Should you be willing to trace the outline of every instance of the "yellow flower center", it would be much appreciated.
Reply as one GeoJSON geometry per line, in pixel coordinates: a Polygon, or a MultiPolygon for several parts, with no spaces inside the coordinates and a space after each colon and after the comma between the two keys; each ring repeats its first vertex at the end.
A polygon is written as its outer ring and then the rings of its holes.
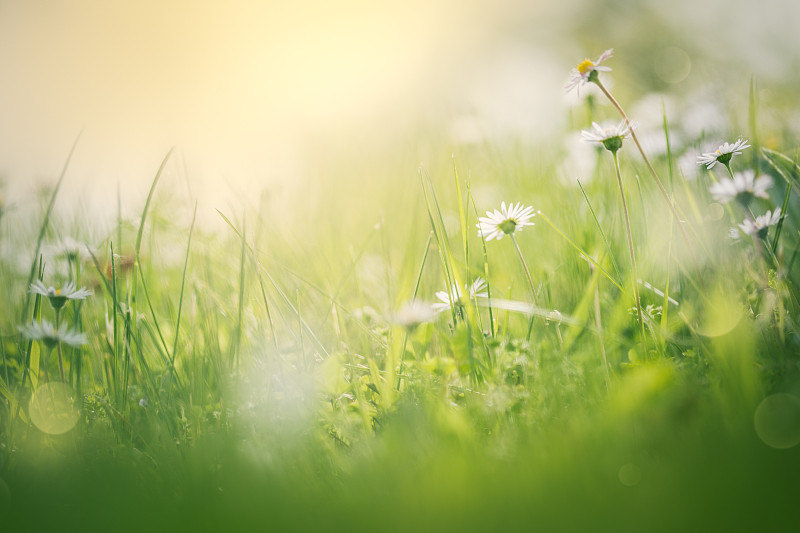
{"type": "Polygon", "coordinates": [[[56,295],[56,296],[60,296],[62,288],[61,290],[60,288],[55,291],[56,295]]]}
{"type": "Polygon", "coordinates": [[[591,60],[587,58],[579,64],[578,64],[576,68],[581,75],[585,75],[595,67],[595,64],[591,60]]]}

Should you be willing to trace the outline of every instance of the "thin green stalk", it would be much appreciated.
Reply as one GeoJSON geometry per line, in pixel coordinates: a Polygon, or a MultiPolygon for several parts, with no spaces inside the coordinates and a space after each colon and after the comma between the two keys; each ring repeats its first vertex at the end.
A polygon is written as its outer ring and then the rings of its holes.
{"type": "MultiPolygon", "coordinates": [[[[610,394],[610,382],[611,382],[609,366],[606,351],[604,347],[603,336],[603,332],[601,318],[601,312],[599,290],[595,277],[593,281],[594,287],[594,310],[598,341],[603,361],[604,373],[607,394],[610,394]]],[[[593,277],[596,276],[594,265],[590,265],[593,277]]]]}
{"type": "Polygon", "coordinates": [[[520,247],[514,233],[510,233],[509,236],[511,240],[514,245],[519,257],[523,267],[528,283],[530,294],[534,305],[538,307],[535,291],[534,283],[529,269],[527,265],[520,247]]]}
{"type": "MultiPolygon", "coordinates": [[[[352,311],[338,300],[329,294],[323,289],[313,282],[294,271],[291,270],[284,265],[278,264],[277,266],[295,278],[307,285],[319,294],[328,300],[334,305],[346,312],[350,316],[354,315],[352,311]]],[[[374,340],[381,344],[381,336],[374,332],[368,327],[360,322],[356,323],[374,340]]]]}
{"type": "Polygon", "coordinates": [[[135,308],[137,292],[137,282],[136,271],[138,271],[142,280],[144,280],[140,256],[141,243],[145,224],[150,205],[157,185],[174,148],[171,148],[164,157],[155,175],[147,196],[141,217],[134,249],[134,273],[129,294],[128,306],[133,315],[136,316],[136,308],[135,308]]]}
{"type": "Polygon", "coordinates": [[[601,90],[621,115],[630,129],[631,136],[646,164],[649,171],[654,178],[662,195],[666,201],[673,215],[678,222],[678,227],[680,230],[688,250],[698,277],[701,287],[705,287],[699,265],[693,249],[690,242],[677,208],[650,161],[643,149],[633,128],[630,120],[621,106],[618,102],[597,78],[593,81],[601,90]]]}
{"type": "MultiPolygon", "coordinates": [[[[783,227],[785,218],[792,186],[790,184],[787,189],[782,205],[781,210],[781,216],[777,225],[775,235],[773,241],[771,250],[773,257],[777,255],[777,249],[780,236],[782,232],[783,227]]],[[[777,267],[777,261],[776,264],[777,267]]]]}
{"type": "MultiPolygon", "coordinates": [[[[462,235],[462,239],[464,254],[464,260],[466,265],[469,265],[468,231],[468,211],[465,212],[463,199],[458,176],[457,168],[455,162],[455,157],[453,154],[452,158],[453,170],[456,189],[460,223],[462,235]]],[[[469,275],[469,269],[467,269],[467,286],[470,282],[469,275]]]]}
{"type": "Polygon", "coordinates": [[[57,344],[57,352],[59,368],[60,375],[62,383],[66,384],[66,378],[64,368],[62,352],[61,344],[59,341],[57,344]]]}
{"type": "Polygon", "coordinates": [[[4,369],[5,379],[5,385],[10,386],[8,371],[8,367],[6,359],[5,347],[3,337],[2,331],[0,331],[0,354],[2,354],[2,361],[4,369]]]}
{"type": "Polygon", "coordinates": [[[662,98],[662,110],[663,126],[666,144],[666,156],[668,167],[668,172],[670,183],[670,192],[674,195],[674,169],[669,130],[669,126],[666,113],[666,107],[662,98]]]}
{"type": "Polygon", "coordinates": [[[667,329],[669,316],[670,272],[669,263],[672,257],[672,249],[674,234],[674,225],[675,221],[674,218],[670,217],[669,239],[668,246],[666,276],[662,307],[661,328],[664,332],[667,329]]]}
{"type": "Polygon", "coordinates": [[[142,270],[138,270],[139,277],[147,305],[151,315],[160,343],[156,343],[156,345],[163,354],[168,354],[169,352],[165,339],[160,327],[158,319],[149,294],[149,290],[142,270]]]}
{"type": "MultiPolygon", "coordinates": [[[[255,255],[255,251],[243,240],[249,251],[256,262],[259,268],[264,274],[283,301],[292,311],[297,317],[298,321],[317,345],[326,358],[330,356],[329,352],[316,336],[311,328],[301,317],[297,308],[283,291],[269,272],[258,260],[255,255]]],[[[239,231],[237,227],[221,211],[217,210],[218,214],[228,225],[241,240],[243,237],[243,233],[239,231]]]]}
{"type": "Polygon", "coordinates": [[[756,176],[758,173],[758,156],[760,145],[757,127],[757,112],[758,108],[757,89],[756,81],[754,76],[751,76],[750,82],[749,95],[748,118],[751,134],[751,143],[753,147],[751,163],[751,168],[756,176]]]}
{"type": "MultiPolygon", "coordinates": [[[[61,346],[61,342],[57,342],[57,353],[59,368],[60,375],[62,383],[66,384],[66,380],[64,368],[62,350],[61,346]]],[[[57,331],[60,324],[60,309],[54,309],[55,319],[55,327],[57,331]]]]}
{"type": "Polygon", "coordinates": [[[231,368],[237,368],[239,361],[239,353],[242,335],[245,291],[246,271],[246,253],[247,249],[246,234],[246,221],[243,220],[242,231],[240,236],[241,242],[240,260],[239,283],[238,305],[237,314],[237,323],[233,338],[231,342],[230,351],[231,368]]]}
{"type": "MultiPolygon", "coordinates": [[[[265,309],[271,332],[274,349],[276,354],[280,353],[276,332],[265,288],[263,278],[256,262],[256,269],[255,269],[265,309]]],[[[253,259],[255,263],[255,258],[253,255],[253,259]]]]}
{"type": "MultiPolygon", "coordinates": [[[[15,391],[16,405],[12,419],[11,417],[12,422],[16,420],[20,414],[21,403],[19,397],[22,390],[25,385],[25,378],[27,377],[30,383],[32,392],[35,388],[34,379],[32,375],[30,367],[31,361],[31,355],[33,344],[33,340],[29,340],[26,344],[25,361],[23,368],[23,374],[18,386],[15,391]]],[[[34,299],[33,320],[35,320],[39,313],[41,301],[41,296],[37,293],[34,299]]],[[[43,277],[44,267],[41,255],[39,259],[38,278],[40,281],[43,277]]],[[[8,442],[13,445],[14,428],[15,424],[12,423],[9,431],[8,442]]]]}
{"type": "Polygon", "coordinates": [[[587,204],[600,233],[610,257],[616,274],[618,278],[622,278],[619,268],[609,242],[600,224],[594,209],[580,181],[581,180],[576,180],[587,204]]]}
{"type": "Polygon", "coordinates": [[[197,210],[197,203],[196,201],[192,221],[189,232],[181,283],[181,288],[179,297],[174,342],[170,362],[170,372],[168,390],[168,398],[171,393],[172,376],[175,371],[175,360],[178,346],[181,318],[183,298],[185,286],[186,275],[187,273],[193,232],[195,225],[197,210]]]}
{"type": "MultiPolygon", "coordinates": [[[[31,266],[28,280],[26,284],[26,288],[30,286],[33,282],[36,274],[36,266],[38,261],[41,264],[40,252],[43,239],[49,224],[50,217],[52,213],[57,196],[67,171],[70,162],[82,133],[81,131],[77,136],[71,148],[60,175],[52,194],[39,232],[31,266]]],[[[24,305],[22,311],[22,316],[21,320],[23,323],[28,315],[31,293],[27,291],[24,305]]]]}
{"type": "MultiPolygon", "coordinates": [[[[415,301],[417,297],[422,277],[432,241],[433,237],[433,231],[430,231],[427,241],[425,249],[418,273],[416,282],[411,301],[415,301]]],[[[404,363],[404,358],[409,335],[408,330],[405,330],[400,357],[398,374],[402,375],[405,368],[404,363]]],[[[402,378],[398,377],[396,389],[399,391],[401,384],[402,378]]]]}
{"type": "MultiPolygon", "coordinates": [[[[519,257],[526,275],[532,300],[534,307],[538,307],[535,291],[535,289],[531,274],[515,236],[513,232],[509,234],[509,235],[514,245],[519,257]]],[[[527,335],[529,338],[531,333],[535,316],[537,316],[533,312],[529,321],[527,335]]]]}
{"type": "Polygon", "coordinates": [[[300,311],[301,310],[300,303],[300,294],[299,289],[296,289],[295,299],[297,312],[298,322],[298,328],[300,344],[300,348],[301,354],[306,371],[310,371],[310,364],[306,355],[303,337],[303,322],[300,311]]]}
{"type": "Polygon", "coordinates": [[[622,180],[618,155],[616,151],[612,151],[612,155],[614,160],[616,175],[619,188],[626,227],[628,244],[633,276],[633,290],[643,341],[645,340],[645,333],[643,315],[638,287],[638,276],[633,239],[624,187],[622,180]]]}
{"type": "Polygon", "coordinates": [[[723,164],[727,170],[729,175],[733,180],[734,176],[734,175],[730,167],[730,164],[728,163],[723,163],[723,164]]]}
{"type": "Polygon", "coordinates": [[[593,265],[616,287],[622,292],[624,292],[621,282],[617,281],[613,276],[600,266],[601,265],[571,239],[543,213],[539,212],[536,214],[540,217],[576,250],[578,251],[583,258],[593,265]]]}
{"type": "MultiPolygon", "coordinates": [[[[76,389],[77,398],[81,398],[82,384],[83,356],[81,348],[71,350],[73,364],[70,366],[70,384],[76,389]]],[[[81,312],[83,305],[83,301],[78,301],[75,309],[73,326],[77,331],[82,331],[83,327],[81,317],[81,312]]],[[[79,282],[79,278],[80,271],[78,266],[76,274],[76,283],[79,282]]],[[[77,261],[79,266],[80,261],[77,261]]]]}
{"type": "MultiPolygon", "coordinates": [[[[482,232],[479,232],[482,246],[483,255],[484,277],[487,283],[487,298],[489,318],[490,334],[493,338],[495,335],[495,322],[493,314],[491,285],[490,281],[488,256],[485,239],[482,232]]],[[[477,219],[479,218],[476,206],[475,205],[474,199],[468,187],[468,196],[477,219]]]]}
{"type": "Polygon", "coordinates": [[[787,190],[782,204],[781,211],[782,215],[776,229],[775,236],[772,245],[772,253],[777,255],[777,247],[783,228],[790,195],[797,177],[798,168],[797,163],[790,160],[782,154],[766,149],[762,149],[767,163],[787,182],[787,190]],[[776,162],[770,156],[780,156],[784,163],[791,165],[792,176],[794,179],[793,181],[776,162]]]}
{"type": "Polygon", "coordinates": [[[449,297],[450,303],[450,308],[454,326],[457,324],[457,302],[453,301],[451,286],[461,286],[460,281],[452,264],[452,256],[449,247],[447,235],[437,197],[430,178],[422,167],[419,170],[423,190],[431,226],[436,238],[446,283],[446,291],[449,297]],[[438,216],[434,218],[434,208],[438,216]]]}

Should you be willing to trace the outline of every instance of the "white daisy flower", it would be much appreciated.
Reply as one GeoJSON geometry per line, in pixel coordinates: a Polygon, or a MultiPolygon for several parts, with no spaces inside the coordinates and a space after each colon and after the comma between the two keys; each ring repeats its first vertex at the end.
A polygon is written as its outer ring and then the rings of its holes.
{"type": "Polygon", "coordinates": [[[431,306],[434,311],[438,313],[451,309],[451,303],[457,306],[464,305],[464,292],[467,291],[470,299],[477,297],[488,297],[488,293],[483,291],[488,286],[484,278],[478,277],[468,289],[466,286],[462,288],[454,284],[449,291],[439,291],[435,293],[436,298],[440,301],[435,303],[431,306]]]}
{"type": "Polygon", "coordinates": [[[764,214],[757,217],[753,220],[745,219],[743,223],[739,224],[739,228],[743,233],[753,237],[766,238],[768,232],[768,228],[771,226],[777,225],[781,218],[781,209],[777,208],[774,212],[768,211],[764,214]]]}
{"type": "Polygon", "coordinates": [[[592,78],[597,76],[596,72],[603,71],[611,71],[611,67],[600,66],[600,64],[611,57],[613,53],[613,49],[609,49],[604,52],[594,61],[587,58],[580,63],[571,71],[565,90],[570,92],[574,87],[579,87],[594,80],[592,78]]]}
{"type": "Polygon", "coordinates": [[[594,142],[601,143],[608,150],[614,152],[618,151],[622,144],[623,139],[631,135],[631,125],[627,120],[623,119],[616,125],[603,128],[595,122],[592,123],[592,130],[583,130],[581,133],[582,139],[587,142],[594,142]]]}
{"type": "Polygon", "coordinates": [[[747,140],[740,138],[736,142],[731,144],[726,142],[713,152],[704,153],[697,158],[697,164],[706,164],[708,169],[712,169],[717,162],[721,163],[726,166],[728,166],[732,156],[741,154],[743,150],[750,147],[747,140]]]}
{"type": "Polygon", "coordinates": [[[409,329],[413,329],[422,324],[433,320],[436,316],[437,312],[431,304],[416,301],[412,301],[402,306],[392,317],[392,322],[398,325],[405,327],[409,329]]]}
{"type": "Polygon", "coordinates": [[[733,179],[727,178],[723,178],[717,183],[713,184],[709,187],[709,191],[712,197],[716,202],[725,203],[736,200],[746,206],[754,197],[768,199],[769,195],[767,191],[772,185],[772,178],[767,175],[763,175],[756,178],[755,173],[751,170],[745,170],[745,171],[734,174],[733,179]]]}
{"type": "Polygon", "coordinates": [[[78,347],[87,343],[86,335],[69,328],[63,323],[57,328],[44,318],[41,322],[32,322],[31,324],[21,328],[22,333],[27,339],[42,341],[48,349],[54,348],[59,342],[74,347],[78,347]]]}
{"type": "Polygon", "coordinates": [[[57,289],[51,286],[45,286],[41,280],[38,280],[30,286],[30,292],[44,296],[48,298],[53,309],[60,310],[65,304],[67,300],[82,300],[94,293],[85,287],[78,289],[76,284],[72,280],[61,288],[57,289]]]}
{"type": "Polygon", "coordinates": [[[478,229],[478,236],[483,238],[487,241],[494,239],[500,240],[505,234],[512,234],[517,230],[521,231],[524,226],[533,225],[535,224],[529,220],[536,215],[532,206],[525,206],[519,203],[507,205],[502,201],[500,210],[495,209],[494,212],[486,211],[486,217],[479,217],[479,223],[475,225],[478,229]]]}

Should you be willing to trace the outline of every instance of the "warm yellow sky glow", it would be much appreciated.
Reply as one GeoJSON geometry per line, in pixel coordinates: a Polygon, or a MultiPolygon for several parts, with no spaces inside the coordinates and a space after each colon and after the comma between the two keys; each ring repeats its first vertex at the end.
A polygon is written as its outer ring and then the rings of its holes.
{"type": "MultiPolygon", "coordinates": [[[[436,123],[444,133],[454,125],[471,135],[477,127],[518,134],[563,127],[568,119],[562,86],[573,61],[636,37],[638,20],[619,16],[619,25],[598,32],[602,44],[589,51],[574,38],[602,8],[583,0],[557,4],[541,1],[388,0],[218,1],[0,0],[0,177],[9,189],[53,183],[78,132],[84,131],[68,176],[73,187],[101,183],[116,195],[117,182],[141,196],[165,152],[173,145],[199,189],[224,181],[259,184],[295,178],[309,157],[306,147],[333,144],[359,151],[359,142],[384,142],[411,125],[436,123]]],[[[662,47],[684,46],[688,35],[706,36],[709,50],[726,50],[722,33],[738,34],[733,19],[713,28],[705,24],[691,1],[666,9],[656,0],[642,0],[630,9],[637,16],[650,14],[678,31],[662,47]]],[[[749,23],[753,35],[766,32],[764,38],[743,43],[740,49],[756,58],[753,65],[774,65],[782,32],[749,23]]],[[[640,52],[622,49],[631,58],[640,52]]]]}
{"type": "Polygon", "coordinates": [[[0,100],[3,171],[14,173],[17,168],[52,175],[54,161],[49,157],[64,157],[78,130],[85,130],[76,159],[90,158],[96,171],[119,173],[113,179],[130,180],[128,161],[137,160],[150,175],[154,157],[176,144],[192,163],[202,165],[206,172],[237,173],[260,160],[260,154],[286,154],[302,138],[346,133],[364,124],[399,120],[415,108],[423,92],[436,93],[436,77],[445,76],[494,30],[492,17],[475,18],[475,13],[456,2],[374,2],[363,0],[301,2],[116,2],[96,1],[0,2],[0,69],[5,79],[0,100]],[[25,162],[44,158],[49,164],[42,169],[25,162]]]}

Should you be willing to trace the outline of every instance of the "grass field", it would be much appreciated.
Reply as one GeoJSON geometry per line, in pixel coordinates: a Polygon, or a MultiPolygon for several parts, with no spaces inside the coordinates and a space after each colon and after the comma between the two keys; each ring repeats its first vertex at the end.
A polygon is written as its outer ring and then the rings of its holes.
{"type": "Polygon", "coordinates": [[[70,161],[36,203],[6,197],[0,205],[0,334],[0,528],[4,531],[207,531],[260,529],[282,531],[792,531],[800,487],[800,291],[797,139],[772,111],[760,110],[756,86],[724,103],[727,115],[702,114],[699,102],[682,99],[668,114],[663,95],[647,99],[622,87],[618,92],[641,103],[633,111],[599,90],[615,60],[594,55],[570,75],[584,96],[570,116],[571,129],[536,143],[491,141],[448,143],[431,127],[387,151],[339,157],[322,155],[301,186],[243,196],[238,205],[198,203],[181,189],[182,168],[171,151],[154,171],[146,201],[134,204],[119,196],[115,219],[96,220],[63,195],[70,186],[70,161]],[[629,111],[636,139],[620,114],[629,111]]]}

